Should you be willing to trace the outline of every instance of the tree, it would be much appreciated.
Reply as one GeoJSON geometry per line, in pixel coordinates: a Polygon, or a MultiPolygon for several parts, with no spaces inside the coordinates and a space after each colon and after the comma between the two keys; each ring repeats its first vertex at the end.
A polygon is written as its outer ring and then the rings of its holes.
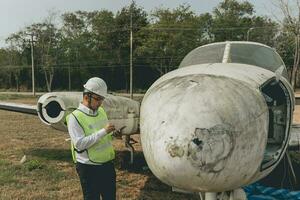
{"type": "Polygon", "coordinates": [[[251,27],[247,30],[246,37],[245,39],[251,41],[259,42],[270,46],[275,47],[276,43],[275,41],[279,31],[279,27],[277,23],[271,19],[263,16],[253,16],[252,18],[251,27]]]}
{"type": "Polygon", "coordinates": [[[20,76],[21,72],[24,68],[24,66],[22,62],[22,57],[18,51],[13,46],[9,46],[11,47],[6,48],[6,50],[8,65],[7,67],[9,68],[8,71],[13,75],[16,85],[16,89],[19,93],[20,89],[20,76]]]}
{"type": "MultiPolygon", "coordinates": [[[[115,16],[115,24],[117,28],[117,31],[112,33],[113,37],[114,38],[112,42],[113,44],[113,48],[116,52],[115,56],[117,60],[116,59],[116,64],[123,67],[124,81],[126,85],[126,90],[128,90],[128,85],[129,81],[128,79],[129,75],[130,55],[130,32],[132,28],[133,36],[133,58],[134,66],[136,66],[135,57],[136,59],[136,48],[141,45],[143,41],[146,36],[141,30],[149,24],[147,17],[148,17],[147,13],[140,6],[139,8],[136,4],[134,0],[133,3],[128,6],[123,7],[115,16]],[[131,19],[132,21],[132,27],[131,26],[131,19]]],[[[133,77],[136,78],[136,76],[133,77]]]]}
{"type": "Polygon", "coordinates": [[[177,67],[183,58],[189,51],[202,44],[206,43],[209,36],[207,31],[211,21],[211,17],[209,14],[205,14],[198,16],[192,11],[190,5],[182,5],[173,10],[161,8],[154,11],[151,16],[152,18],[152,23],[143,30],[148,35],[137,49],[139,63],[143,63],[151,66],[159,72],[160,76],[177,67]]]}
{"type": "Polygon", "coordinates": [[[213,22],[211,30],[214,36],[215,41],[236,40],[242,40],[245,38],[245,34],[249,27],[252,27],[251,18],[253,14],[254,10],[253,5],[246,1],[241,3],[235,0],[224,0],[214,9],[213,14],[213,22]]]}
{"type": "MultiPolygon", "coordinates": [[[[12,34],[7,40],[12,46],[4,51],[3,57],[9,61],[6,65],[23,66],[31,65],[31,59],[30,55],[31,49],[29,41],[34,36],[34,62],[39,69],[36,79],[38,83],[46,82],[47,90],[51,91],[58,83],[56,77],[67,80],[66,74],[60,73],[67,67],[69,78],[69,88],[76,89],[82,88],[83,81],[92,76],[103,76],[112,89],[127,89],[129,84],[130,42],[131,29],[133,33],[133,61],[135,86],[139,83],[144,86],[143,90],[158,77],[176,68],[187,53],[198,46],[212,42],[228,40],[244,40],[248,39],[270,45],[280,44],[280,49],[286,50],[285,43],[274,42],[275,35],[280,40],[286,35],[291,38],[288,30],[289,26],[286,22],[286,31],[281,34],[277,34],[277,24],[269,18],[262,16],[256,16],[253,5],[246,1],[241,2],[237,0],[224,0],[216,7],[212,13],[196,14],[188,4],[181,5],[174,9],[159,8],[148,14],[133,1],[130,5],[124,7],[115,14],[107,10],[88,12],[84,11],[68,12],[61,15],[62,27],[58,26],[56,22],[56,13],[52,13],[42,22],[33,24],[16,33],[12,34]],[[147,77],[143,76],[147,70],[147,77]]],[[[22,71],[11,71],[9,78],[15,76],[15,82],[21,82],[17,78],[22,71]]],[[[66,83],[60,84],[59,88],[64,88],[66,83]]],[[[30,72],[25,77],[30,80],[30,72]]],[[[5,81],[10,79],[3,76],[5,81]]],[[[12,78],[9,82],[14,84],[12,78]]],[[[26,81],[29,87],[30,81],[26,81]]],[[[290,52],[286,52],[287,57],[290,52]]]]}
{"type": "Polygon", "coordinates": [[[34,51],[36,66],[41,67],[41,70],[44,74],[47,90],[49,92],[51,92],[52,88],[52,83],[55,71],[55,66],[57,66],[57,55],[58,57],[57,51],[59,43],[60,38],[58,29],[53,24],[49,22],[44,22],[46,23],[37,23],[30,26],[26,27],[25,32],[33,35],[35,40],[34,47],[34,51]]]}
{"type": "Polygon", "coordinates": [[[34,60],[35,66],[39,67],[44,75],[45,80],[47,88],[47,91],[51,91],[54,74],[58,61],[58,57],[60,54],[59,50],[59,46],[61,38],[60,30],[55,26],[54,21],[55,13],[50,13],[50,15],[45,19],[43,23],[35,23],[31,25],[26,27],[22,30],[16,33],[10,34],[12,35],[5,40],[10,43],[11,47],[21,52],[20,56],[21,55],[25,57],[28,65],[32,62],[30,55],[30,51],[34,50],[34,60]],[[30,44],[34,40],[33,49],[30,44]]]}
{"type": "Polygon", "coordinates": [[[277,24],[269,18],[261,16],[256,16],[255,13],[254,6],[247,1],[239,2],[236,0],[225,0],[216,7],[213,12],[213,21],[211,31],[215,41],[238,40],[248,40],[255,41],[270,45],[273,45],[273,40],[277,32],[277,24]]]}
{"type": "Polygon", "coordinates": [[[96,59],[100,61],[99,65],[108,65],[113,64],[114,52],[113,42],[114,38],[114,33],[119,31],[118,27],[116,27],[116,23],[114,18],[114,14],[112,12],[105,10],[101,10],[103,11],[98,11],[92,12],[90,16],[90,20],[91,26],[92,48],[96,57],[96,59]]]}
{"type": "Polygon", "coordinates": [[[69,70],[70,78],[71,74],[70,70],[73,68],[72,72],[73,76],[77,71],[77,78],[73,81],[75,85],[82,85],[82,79],[88,79],[91,73],[88,66],[99,66],[99,59],[98,55],[102,53],[98,51],[98,44],[101,43],[95,35],[95,24],[94,26],[95,20],[98,14],[98,11],[93,12],[77,11],[73,13],[64,13],[62,16],[63,23],[62,32],[63,38],[62,43],[62,47],[64,51],[65,60],[68,66],[69,70]]]}
{"type": "Polygon", "coordinates": [[[294,4],[293,4],[288,0],[278,0],[278,6],[284,16],[284,20],[280,21],[283,28],[281,35],[281,39],[283,35],[288,36],[283,40],[285,41],[289,41],[289,43],[281,43],[281,47],[280,49],[282,54],[288,54],[287,52],[291,50],[290,48],[291,40],[293,40],[293,48],[294,54],[293,52],[294,58],[293,60],[290,81],[293,88],[295,88],[296,75],[297,75],[298,68],[300,61],[300,1],[298,0],[293,0],[294,4]],[[293,7],[297,7],[296,12],[292,12],[294,11],[293,7]],[[283,44],[286,48],[282,47],[283,44]]]}
{"type": "MultiPolygon", "coordinates": [[[[11,87],[11,75],[13,75],[16,84],[16,88],[18,92],[20,90],[21,74],[24,69],[29,68],[29,64],[25,58],[26,52],[30,52],[30,46],[28,49],[28,44],[24,38],[25,37],[22,32],[18,32],[18,33],[11,34],[11,36],[6,39],[6,42],[10,44],[7,48],[3,49],[2,50],[2,55],[4,55],[1,60],[1,65],[6,68],[6,72],[12,73],[9,75],[10,83],[10,89],[11,87]]],[[[25,81],[26,85],[29,85],[29,81],[25,81]]],[[[28,79],[30,78],[26,76],[27,77],[23,77],[23,79],[28,79]]],[[[22,75],[24,76],[27,74],[22,75]]]]}

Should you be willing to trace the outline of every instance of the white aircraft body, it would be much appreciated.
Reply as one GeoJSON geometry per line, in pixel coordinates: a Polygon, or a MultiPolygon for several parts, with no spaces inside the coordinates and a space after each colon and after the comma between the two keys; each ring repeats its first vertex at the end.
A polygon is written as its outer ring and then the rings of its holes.
{"type": "MultiPolygon", "coordinates": [[[[103,106],[108,114],[108,118],[127,136],[138,132],[140,126],[142,149],[149,167],[156,177],[165,183],[175,188],[196,192],[206,192],[202,199],[217,199],[217,192],[231,191],[254,182],[268,175],[276,166],[282,158],[286,151],[288,146],[299,147],[298,132],[294,131],[294,140],[290,140],[292,125],[292,117],[295,103],[293,90],[287,80],[287,73],[284,63],[274,49],[259,43],[247,42],[222,42],[207,45],[194,49],[183,60],[178,69],[164,75],[153,84],[144,96],[141,106],[141,112],[139,102],[127,98],[110,95],[104,102],[103,106]]],[[[40,97],[38,101],[36,111],[43,122],[52,127],[66,132],[65,117],[77,107],[82,98],[82,93],[64,93],[48,93],[40,97]]],[[[0,103],[0,108],[10,110],[31,113],[27,110],[21,110],[12,104],[0,103]]]]}

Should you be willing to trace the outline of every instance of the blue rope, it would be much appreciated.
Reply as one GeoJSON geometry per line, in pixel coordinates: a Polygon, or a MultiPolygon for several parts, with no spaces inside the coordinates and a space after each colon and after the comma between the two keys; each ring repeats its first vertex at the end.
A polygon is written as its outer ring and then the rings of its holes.
{"type": "Polygon", "coordinates": [[[248,186],[244,187],[243,188],[247,195],[248,200],[300,200],[300,191],[290,191],[286,189],[275,189],[277,188],[263,186],[258,183],[255,183],[248,186]]]}

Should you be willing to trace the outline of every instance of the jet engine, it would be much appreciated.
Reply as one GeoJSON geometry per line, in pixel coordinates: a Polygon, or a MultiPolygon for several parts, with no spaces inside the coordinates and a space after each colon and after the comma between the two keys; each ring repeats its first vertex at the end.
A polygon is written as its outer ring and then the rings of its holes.
{"type": "MultiPolygon", "coordinates": [[[[82,92],[56,92],[45,94],[38,99],[37,107],[38,115],[42,122],[56,129],[63,131],[67,131],[67,128],[65,120],[66,116],[76,109],[82,100],[82,92]]],[[[117,129],[123,128],[122,133],[126,135],[129,135],[138,131],[139,125],[139,102],[124,97],[109,95],[105,99],[102,105],[108,116],[110,122],[114,124],[117,129]]]]}

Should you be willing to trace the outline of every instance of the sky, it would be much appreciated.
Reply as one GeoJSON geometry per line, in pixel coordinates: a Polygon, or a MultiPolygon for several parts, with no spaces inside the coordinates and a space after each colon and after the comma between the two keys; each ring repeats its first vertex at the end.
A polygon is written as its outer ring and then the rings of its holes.
{"type": "MultiPolygon", "coordinates": [[[[5,39],[11,34],[20,30],[25,27],[37,22],[41,22],[48,16],[50,11],[55,11],[59,13],[70,12],[79,10],[86,11],[91,11],[105,9],[115,12],[121,9],[121,8],[130,4],[132,0],[0,0],[0,47],[5,46],[5,39]]],[[[194,12],[198,14],[210,12],[219,4],[220,0],[135,0],[138,6],[143,7],[147,12],[159,7],[170,8],[170,9],[175,8],[184,3],[188,3],[194,12]]],[[[257,14],[261,15],[272,16],[272,9],[270,8],[271,0],[247,0],[254,5],[257,14]]]]}

